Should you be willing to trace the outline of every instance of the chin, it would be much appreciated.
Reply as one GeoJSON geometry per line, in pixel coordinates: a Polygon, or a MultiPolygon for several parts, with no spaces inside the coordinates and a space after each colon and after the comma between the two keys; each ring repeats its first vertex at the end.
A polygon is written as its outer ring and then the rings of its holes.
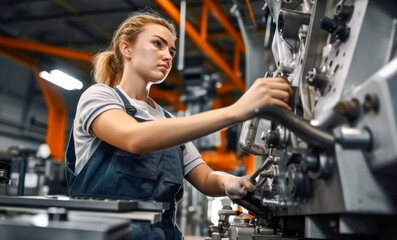
{"type": "Polygon", "coordinates": [[[155,81],[151,81],[151,84],[160,84],[166,79],[165,78],[155,81]]]}
{"type": "Polygon", "coordinates": [[[164,73],[165,72],[156,72],[156,74],[152,74],[151,78],[150,76],[150,81],[149,81],[151,85],[154,84],[159,84],[163,82],[167,77],[170,71],[169,70],[164,73]]]}
{"type": "Polygon", "coordinates": [[[168,74],[164,75],[163,73],[162,76],[160,76],[152,77],[150,81],[148,82],[151,84],[159,84],[163,82],[166,78],[168,74]]]}

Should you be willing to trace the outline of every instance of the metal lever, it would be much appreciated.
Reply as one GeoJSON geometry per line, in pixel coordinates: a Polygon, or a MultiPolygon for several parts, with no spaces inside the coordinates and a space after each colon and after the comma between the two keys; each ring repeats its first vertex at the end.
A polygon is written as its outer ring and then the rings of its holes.
{"type": "Polygon", "coordinates": [[[269,120],[274,121],[284,126],[301,138],[305,141],[311,144],[320,148],[329,150],[333,150],[335,143],[335,137],[331,134],[312,126],[308,121],[301,117],[296,115],[292,112],[278,106],[266,106],[259,109],[255,109],[255,115],[269,120]]]}

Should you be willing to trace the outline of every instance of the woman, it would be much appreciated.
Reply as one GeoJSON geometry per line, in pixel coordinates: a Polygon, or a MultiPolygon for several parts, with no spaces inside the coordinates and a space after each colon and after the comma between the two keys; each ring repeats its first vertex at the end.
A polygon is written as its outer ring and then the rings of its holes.
{"type": "Polygon", "coordinates": [[[246,177],[236,177],[220,172],[215,172],[206,165],[198,152],[190,141],[252,117],[255,108],[273,104],[288,108],[286,102],[291,94],[290,86],[281,78],[258,79],[253,85],[236,103],[231,106],[187,117],[176,118],[171,116],[149,97],[150,85],[162,82],[170,71],[175,53],[176,32],[173,24],[154,13],[142,12],[130,16],[115,32],[112,43],[108,50],[97,54],[94,60],[94,72],[96,84],[87,89],[82,95],[78,104],[73,130],[67,151],[68,189],[71,196],[78,197],[88,197],[104,199],[138,199],[170,202],[170,210],[163,214],[161,223],[155,226],[136,222],[131,224],[132,230],[129,237],[135,239],[181,239],[181,234],[175,224],[175,205],[183,196],[183,178],[187,179],[190,183],[204,194],[212,196],[227,196],[238,199],[246,190],[253,191],[254,187],[246,177]]]}

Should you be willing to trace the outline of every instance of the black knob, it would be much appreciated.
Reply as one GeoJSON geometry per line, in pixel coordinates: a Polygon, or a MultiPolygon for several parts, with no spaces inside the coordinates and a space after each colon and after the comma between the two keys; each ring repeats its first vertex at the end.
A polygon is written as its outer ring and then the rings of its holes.
{"type": "Polygon", "coordinates": [[[321,19],[320,23],[320,27],[325,30],[327,31],[338,39],[339,39],[344,42],[345,41],[348,39],[350,31],[350,27],[349,29],[344,23],[333,20],[325,17],[326,18],[321,19]]]}
{"type": "Polygon", "coordinates": [[[328,78],[317,70],[318,69],[314,68],[310,70],[309,70],[306,75],[306,80],[308,84],[314,87],[320,91],[322,93],[328,82],[328,78]]]}
{"type": "Polygon", "coordinates": [[[263,139],[265,143],[265,147],[269,148],[273,148],[278,146],[280,141],[280,135],[278,131],[270,131],[270,130],[263,136],[262,141],[263,139]]]}

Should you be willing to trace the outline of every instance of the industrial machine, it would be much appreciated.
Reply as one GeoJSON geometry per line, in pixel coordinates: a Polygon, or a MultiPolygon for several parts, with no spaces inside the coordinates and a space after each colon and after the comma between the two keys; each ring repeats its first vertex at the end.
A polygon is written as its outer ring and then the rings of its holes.
{"type": "Polygon", "coordinates": [[[15,240],[22,239],[92,239],[111,240],[120,239],[131,230],[130,225],[131,221],[147,222],[149,224],[154,224],[159,223],[163,212],[169,209],[169,203],[164,203],[151,201],[115,200],[79,199],[53,195],[54,196],[34,196],[26,197],[0,196],[0,230],[3,239],[15,240]]]}
{"type": "MultiPolygon", "coordinates": [[[[241,213],[227,208],[219,211],[220,219],[218,225],[211,227],[208,239],[397,239],[397,187],[395,183],[397,168],[397,98],[395,92],[397,88],[396,27],[397,3],[392,1],[350,0],[266,0],[264,8],[264,17],[268,22],[263,51],[271,48],[276,68],[264,75],[281,77],[290,83],[294,91],[289,104],[293,111],[271,106],[256,110],[256,118],[245,123],[241,132],[240,145],[244,150],[257,155],[267,156],[264,164],[250,177],[257,190],[233,201],[247,209],[255,218],[236,218],[232,224],[228,222],[227,217],[241,213]]],[[[241,5],[236,1],[235,10],[246,44],[254,42],[241,5]]],[[[254,79],[247,79],[248,86],[254,79]]],[[[263,58],[264,68],[267,60],[263,58]]]]}

